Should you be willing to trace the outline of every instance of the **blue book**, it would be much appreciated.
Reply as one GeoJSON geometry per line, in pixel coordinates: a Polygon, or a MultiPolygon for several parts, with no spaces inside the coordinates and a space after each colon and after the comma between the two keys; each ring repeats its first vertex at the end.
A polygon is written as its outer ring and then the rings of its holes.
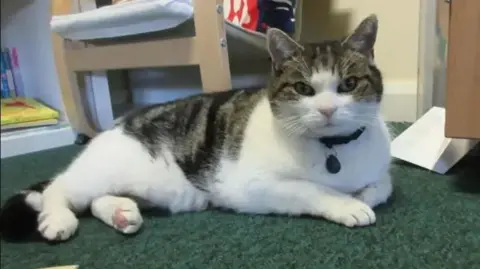
{"type": "Polygon", "coordinates": [[[16,91],[16,87],[11,63],[10,50],[6,48],[2,50],[3,57],[5,60],[7,83],[8,82],[9,97],[12,98],[17,96],[16,91]]]}
{"type": "Polygon", "coordinates": [[[3,52],[0,56],[1,56],[1,63],[0,61],[1,67],[1,98],[8,98],[9,96],[9,89],[7,76],[6,67],[6,60],[3,54],[3,52]]]}

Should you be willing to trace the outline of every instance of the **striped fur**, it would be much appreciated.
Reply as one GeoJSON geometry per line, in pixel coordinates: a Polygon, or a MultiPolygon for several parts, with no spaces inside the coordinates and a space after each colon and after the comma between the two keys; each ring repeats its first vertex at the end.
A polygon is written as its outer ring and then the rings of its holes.
{"type": "Polygon", "coordinates": [[[196,186],[203,189],[206,184],[205,180],[213,177],[214,169],[217,166],[223,152],[233,160],[237,160],[243,137],[243,132],[254,107],[264,95],[265,90],[256,91],[246,90],[233,90],[225,92],[198,95],[160,105],[150,106],[125,116],[123,123],[125,133],[141,142],[153,157],[162,152],[162,145],[168,144],[177,163],[190,181],[196,186]]]}

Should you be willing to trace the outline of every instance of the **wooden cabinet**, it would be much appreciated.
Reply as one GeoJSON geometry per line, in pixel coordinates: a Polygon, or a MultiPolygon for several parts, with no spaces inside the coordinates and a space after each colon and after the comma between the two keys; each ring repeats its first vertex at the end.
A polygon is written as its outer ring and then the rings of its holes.
{"type": "MultiPolygon", "coordinates": [[[[448,38],[446,71],[446,96],[445,103],[446,113],[445,136],[453,138],[461,138],[480,139],[480,1],[476,0],[451,0],[449,5],[448,16],[443,16],[446,14],[440,14],[439,26],[448,27],[448,38]]],[[[443,7],[444,3],[438,3],[439,12],[443,7]]]]}

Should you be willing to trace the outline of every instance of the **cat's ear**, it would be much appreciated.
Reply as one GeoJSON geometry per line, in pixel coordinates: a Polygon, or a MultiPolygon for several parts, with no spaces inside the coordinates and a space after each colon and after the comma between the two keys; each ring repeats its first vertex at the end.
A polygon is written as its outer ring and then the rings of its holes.
{"type": "Polygon", "coordinates": [[[357,27],[350,36],[345,39],[344,43],[355,50],[368,55],[372,54],[376,40],[378,27],[378,19],[376,15],[372,14],[364,19],[357,27]]]}
{"type": "Polygon", "coordinates": [[[278,69],[282,66],[284,62],[293,56],[298,52],[303,49],[303,47],[281,30],[274,28],[269,28],[266,33],[266,40],[267,48],[275,67],[278,69]]]}

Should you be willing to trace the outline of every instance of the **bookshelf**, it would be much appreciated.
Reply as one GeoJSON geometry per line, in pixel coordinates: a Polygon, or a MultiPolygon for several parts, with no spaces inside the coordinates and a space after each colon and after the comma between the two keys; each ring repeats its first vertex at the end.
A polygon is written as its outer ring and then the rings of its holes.
{"type": "Polygon", "coordinates": [[[44,0],[1,0],[1,47],[14,48],[18,51],[19,64],[25,96],[34,98],[59,111],[60,115],[60,123],[53,126],[28,129],[17,131],[2,132],[1,139],[1,157],[3,158],[63,146],[74,143],[75,136],[63,112],[64,110],[53,55],[50,27],[50,1],[44,0]]]}

